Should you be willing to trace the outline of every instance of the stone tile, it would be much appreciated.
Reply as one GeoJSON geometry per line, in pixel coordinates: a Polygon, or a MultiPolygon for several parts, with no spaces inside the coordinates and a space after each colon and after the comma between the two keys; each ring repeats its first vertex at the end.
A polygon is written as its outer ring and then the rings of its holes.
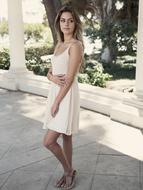
{"type": "MultiPolygon", "coordinates": [[[[77,173],[76,182],[74,189],[77,190],[89,190],[91,189],[91,185],[93,176],[91,174],[77,173]]],[[[46,190],[56,190],[58,189],[54,187],[54,185],[58,178],[59,179],[62,175],[62,173],[58,172],[55,174],[54,172],[53,176],[50,181],[46,190]]]]}
{"type": "MultiPolygon", "coordinates": [[[[80,133],[79,135],[73,136],[73,148],[77,148],[83,146],[85,146],[89,144],[96,143],[96,140],[94,136],[93,138],[87,133],[80,133]]],[[[96,146],[99,146],[97,142],[96,146]]]]}
{"type": "Polygon", "coordinates": [[[51,177],[52,173],[46,172],[41,171],[43,170],[37,171],[23,170],[18,170],[14,172],[13,173],[9,178],[2,188],[0,189],[3,190],[45,190],[46,187],[51,177]]]}
{"type": "Polygon", "coordinates": [[[21,170],[24,170],[36,172],[41,171],[46,173],[47,172],[52,172],[50,173],[54,172],[57,167],[59,162],[58,161],[54,156],[37,162],[35,163],[30,164],[21,168],[21,170]]]}
{"type": "Polygon", "coordinates": [[[16,139],[17,139],[19,135],[22,131],[24,129],[20,128],[16,128],[18,127],[12,128],[8,127],[10,128],[3,129],[5,128],[0,129],[0,143],[6,143],[7,142],[13,144],[13,143],[15,140],[16,139]]]}
{"type": "Polygon", "coordinates": [[[92,186],[91,190],[119,190],[118,181],[118,180],[117,176],[109,176],[99,175],[95,175],[95,176],[92,186]]]}
{"type": "Polygon", "coordinates": [[[42,143],[44,135],[45,134],[41,134],[37,129],[37,132],[34,132],[34,130],[30,130],[30,134],[29,135],[27,131],[27,137],[25,133],[25,132],[22,131],[23,134],[21,136],[21,133],[18,137],[13,143],[10,149],[5,156],[5,158],[9,158],[8,157],[22,154],[26,152],[32,151],[38,149],[36,150],[45,148],[43,146],[43,141],[42,143]]]}
{"type": "Polygon", "coordinates": [[[119,179],[119,189],[122,190],[122,189],[127,190],[140,190],[141,186],[140,187],[140,182],[139,177],[134,177],[120,176],[119,179]]]}
{"type": "Polygon", "coordinates": [[[0,159],[2,159],[2,158],[9,150],[11,146],[11,144],[7,143],[0,143],[0,159]]]}
{"type": "Polygon", "coordinates": [[[143,161],[140,161],[140,180],[141,186],[141,190],[143,190],[143,161]]]}
{"type": "Polygon", "coordinates": [[[44,148],[42,144],[43,143],[35,142],[26,142],[28,143],[24,142],[23,143],[20,141],[16,141],[17,144],[15,144],[12,146],[11,146],[10,150],[6,153],[4,158],[6,159],[6,158],[10,157],[14,157],[16,154],[17,156],[22,154],[28,152],[40,149],[43,149],[44,148]]]}
{"type": "Polygon", "coordinates": [[[94,182],[93,180],[92,189],[90,190],[140,190],[140,186],[139,179],[136,177],[121,176],[117,176],[101,175],[95,175],[94,182]]]}
{"type": "Polygon", "coordinates": [[[0,172],[1,174],[15,169],[32,163],[45,159],[48,157],[51,157],[52,153],[51,152],[46,150],[46,148],[42,148],[44,149],[39,149],[28,151],[30,152],[25,152],[25,153],[16,155],[12,157],[13,156],[5,158],[1,160],[0,161],[0,172]]]}
{"type": "Polygon", "coordinates": [[[143,161],[140,161],[140,169],[141,175],[143,178],[143,161]]]}
{"type": "Polygon", "coordinates": [[[74,149],[73,152],[74,150],[74,154],[79,154],[79,153],[83,155],[84,156],[89,155],[90,153],[91,157],[94,155],[95,155],[99,154],[100,146],[101,145],[95,142],[91,142],[93,143],[89,143],[87,144],[74,149]]]}
{"type": "Polygon", "coordinates": [[[96,174],[106,174],[117,175],[134,176],[139,176],[139,161],[130,157],[126,156],[122,156],[106,155],[99,155],[96,170],[96,174]]]}
{"type": "MultiPolygon", "coordinates": [[[[42,142],[46,130],[42,130],[42,114],[44,113],[46,98],[22,92],[13,92],[9,91],[5,94],[1,95],[0,102],[0,159],[0,184],[4,185],[0,190],[54,190],[53,184],[58,177],[62,175],[63,170],[60,164],[50,151],[43,147],[42,142]]],[[[78,170],[77,183],[75,189],[80,190],[109,190],[143,190],[143,185],[141,182],[143,178],[143,165],[141,161],[139,166],[139,161],[142,156],[141,152],[142,148],[142,136],[138,131],[125,125],[111,121],[109,117],[104,116],[98,113],[92,112],[81,108],[80,125],[79,134],[73,136],[73,167],[78,170]],[[136,139],[133,143],[132,139],[135,137],[136,139]],[[127,137],[126,134],[128,134],[128,142],[126,141],[127,137]],[[124,155],[126,154],[130,155],[130,157],[124,155]]],[[[62,140],[61,138],[57,140],[62,145],[62,140]]]]}
{"type": "MultiPolygon", "coordinates": [[[[21,128],[19,127],[15,129],[9,129],[8,132],[9,133],[8,137],[11,142],[11,147],[9,151],[5,154],[5,158],[7,158],[12,157],[16,155],[20,155],[26,152],[32,151],[37,149],[43,149],[43,140],[45,132],[42,128],[35,126],[35,124],[31,124],[33,125],[26,126],[21,128]],[[17,131],[16,132],[16,133],[13,132],[17,131]]],[[[3,141],[7,141],[6,140],[3,136],[3,141]]],[[[4,130],[7,131],[7,129],[4,130]]],[[[37,123],[39,123],[38,121],[37,123]]]]}
{"type": "Polygon", "coordinates": [[[103,154],[107,155],[105,154],[110,155],[125,155],[121,153],[122,152],[116,151],[116,150],[109,147],[101,144],[100,146],[100,150],[99,154],[103,154]]]}
{"type": "Polygon", "coordinates": [[[0,128],[10,127],[14,128],[12,127],[16,128],[14,127],[16,126],[18,121],[20,122],[21,120],[21,125],[24,121],[25,122],[24,118],[19,115],[16,115],[16,113],[12,113],[10,110],[10,113],[8,109],[4,109],[6,110],[0,110],[1,112],[0,118],[1,122],[0,124],[0,128]]]}
{"type": "MultiPolygon", "coordinates": [[[[94,144],[90,144],[85,146],[79,147],[81,148],[74,149],[73,154],[73,167],[77,169],[78,171],[82,173],[86,173],[93,174],[95,171],[98,154],[98,145],[96,148],[96,143],[92,143],[94,144]]],[[[61,164],[59,164],[56,170],[56,172],[62,172],[63,170],[61,164]]]]}
{"type": "Polygon", "coordinates": [[[83,156],[83,155],[79,153],[80,154],[75,154],[77,155],[73,156],[73,166],[79,170],[79,171],[92,174],[93,173],[95,172],[97,157],[97,155],[94,155],[93,159],[91,156],[92,155],[87,155],[83,156]]]}
{"type": "Polygon", "coordinates": [[[80,131],[81,134],[86,134],[89,140],[90,141],[94,141],[99,142],[103,139],[105,138],[107,130],[105,130],[103,126],[105,125],[104,122],[107,124],[109,121],[106,122],[107,121],[102,118],[100,122],[102,121],[103,122],[98,124],[96,120],[95,119],[95,123],[91,122],[93,121],[88,120],[85,122],[88,122],[88,127],[84,128],[83,129],[83,125],[80,131]]]}
{"type": "Polygon", "coordinates": [[[41,189],[45,189],[46,185],[47,185],[48,181],[52,175],[52,174],[55,170],[58,164],[58,161],[53,157],[47,159],[34,163],[33,163],[29,165],[16,170],[10,178],[7,183],[2,189],[9,189],[11,190],[11,186],[14,190],[20,189],[20,190],[24,189],[24,187],[30,190],[32,190],[29,188],[34,188],[38,190],[38,188],[41,189]],[[34,186],[34,182],[35,184],[36,185],[38,183],[42,183],[41,186],[39,186],[40,184],[37,186],[34,186]],[[42,185],[44,182],[40,182],[44,180],[46,182],[44,186],[43,184],[43,188],[42,185]],[[26,178],[23,180],[22,182],[22,178],[26,178]],[[25,186],[23,187],[21,188],[21,186],[25,186]],[[39,175],[39,180],[38,178],[39,175]],[[28,174],[28,178],[27,176],[28,174]],[[34,174],[34,178],[33,176],[34,174]]]}
{"type": "Polygon", "coordinates": [[[0,177],[0,189],[2,187],[5,182],[6,182],[9,177],[11,173],[12,172],[7,172],[9,173],[1,174],[0,177]]]}

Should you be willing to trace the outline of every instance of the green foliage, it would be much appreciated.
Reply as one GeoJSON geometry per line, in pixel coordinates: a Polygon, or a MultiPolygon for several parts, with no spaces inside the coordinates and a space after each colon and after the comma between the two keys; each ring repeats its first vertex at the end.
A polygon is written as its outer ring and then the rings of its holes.
{"type": "Polygon", "coordinates": [[[32,65],[32,71],[35,73],[33,74],[44,76],[46,76],[48,72],[49,68],[48,64],[43,64],[39,65],[32,65]]]}
{"type": "Polygon", "coordinates": [[[25,54],[26,60],[30,63],[35,63],[39,64],[43,63],[43,61],[41,57],[42,56],[50,54],[54,53],[53,52],[53,48],[50,47],[46,45],[37,46],[33,45],[35,46],[27,46],[25,49],[25,54]]]}
{"type": "Polygon", "coordinates": [[[87,68],[86,67],[86,72],[90,78],[90,84],[96,86],[105,87],[106,85],[106,81],[110,80],[112,77],[112,76],[106,73],[103,73],[103,69],[102,64],[98,63],[94,68],[95,69],[87,68]]]}
{"type": "Polygon", "coordinates": [[[50,66],[50,61],[49,59],[45,60],[42,59],[42,56],[48,55],[53,53],[53,48],[50,47],[46,45],[41,45],[43,46],[29,46],[25,48],[26,65],[28,69],[32,71],[36,74],[40,75],[44,75],[45,77],[46,73],[47,75],[48,69],[50,66]]]}
{"type": "Polygon", "coordinates": [[[0,22],[0,34],[3,38],[3,36],[8,34],[8,25],[7,21],[4,21],[0,22]]]}
{"type": "MultiPolygon", "coordinates": [[[[25,49],[26,65],[29,70],[34,72],[35,74],[42,75],[46,75],[50,66],[50,61],[49,59],[45,60],[42,59],[42,56],[48,55],[52,53],[53,53],[53,49],[46,45],[42,45],[44,46],[32,47],[26,47],[25,49]]],[[[0,69],[4,69],[8,70],[10,66],[10,61],[9,50],[5,48],[4,48],[0,50],[0,69]]]]}
{"type": "Polygon", "coordinates": [[[8,70],[10,66],[10,61],[9,50],[4,48],[0,50],[0,69],[8,70]]]}
{"type": "Polygon", "coordinates": [[[90,78],[88,74],[86,73],[79,73],[78,78],[78,82],[83,83],[91,84],[90,83],[90,78]]]}
{"type": "Polygon", "coordinates": [[[132,55],[134,52],[136,52],[136,45],[137,41],[136,30],[136,26],[127,20],[120,20],[122,21],[108,23],[108,25],[106,24],[100,28],[98,24],[97,27],[94,28],[89,26],[85,30],[86,35],[88,36],[92,43],[94,43],[96,39],[101,39],[101,40],[103,44],[103,48],[108,46],[118,50],[118,52],[123,51],[125,55],[126,54],[132,55]]]}
{"type": "Polygon", "coordinates": [[[26,23],[25,25],[24,23],[24,31],[25,37],[25,41],[27,41],[32,38],[37,42],[37,41],[43,37],[42,34],[42,33],[44,29],[44,25],[42,24],[37,23],[39,24],[35,23],[37,24],[30,24],[26,23]]]}
{"type": "Polygon", "coordinates": [[[137,60],[128,60],[124,61],[120,59],[122,58],[118,58],[117,63],[112,65],[110,66],[112,67],[107,67],[103,70],[113,76],[113,80],[122,79],[135,79],[135,69],[136,71],[135,62],[137,60]]]}
{"type": "Polygon", "coordinates": [[[102,64],[96,61],[93,58],[86,55],[85,56],[85,65],[83,73],[80,73],[78,77],[78,81],[82,83],[86,83],[90,84],[94,86],[106,87],[106,81],[110,80],[112,79],[112,75],[108,74],[109,73],[104,73],[104,70],[102,64]],[[91,58],[93,59],[90,59],[91,58]]]}
{"type": "Polygon", "coordinates": [[[136,27],[136,26],[132,24],[132,23],[127,20],[123,20],[118,22],[114,25],[113,31],[115,35],[116,33],[116,40],[115,38],[118,48],[119,51],[124,51],[124,54],[132,55],[133,54],[136,52],[137,48],[136,44],[137,44],[136,27]]]}

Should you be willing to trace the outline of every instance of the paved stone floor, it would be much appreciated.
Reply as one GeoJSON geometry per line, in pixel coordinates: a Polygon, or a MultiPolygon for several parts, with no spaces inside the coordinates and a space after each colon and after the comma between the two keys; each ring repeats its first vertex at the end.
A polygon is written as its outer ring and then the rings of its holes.
{"type": "MultiPolygon", "coordinates": [[[[62,173],[62,167],[52,154],[42,146],[42,141],[45,131],[42,127],[42,121],[45,109],[46,98],[22,92],[14,92],[0,89],[0,190],[54,190],[53,185],[55,181],[62,173]]],[[[111,121],[109,117],[87,110],[81,108],[80,117],[80,127],[79,134],[73,137],[74,150],[73,151],[73,164],[78,172],[75,190],[143,190],[143,134],[140,130],[117,122],[111,121]]],[[[58,143],[62,143],[62,139],[60,138],[58,143]]]]}

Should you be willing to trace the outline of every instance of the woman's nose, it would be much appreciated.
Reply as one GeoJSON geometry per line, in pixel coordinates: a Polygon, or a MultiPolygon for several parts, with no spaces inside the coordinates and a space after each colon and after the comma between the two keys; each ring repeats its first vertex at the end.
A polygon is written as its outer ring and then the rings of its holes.
{"type": "Polygon", "coordinates": [[[69,25],[69,21],[66,21],[65,24],[66,26],[69,25]]]}

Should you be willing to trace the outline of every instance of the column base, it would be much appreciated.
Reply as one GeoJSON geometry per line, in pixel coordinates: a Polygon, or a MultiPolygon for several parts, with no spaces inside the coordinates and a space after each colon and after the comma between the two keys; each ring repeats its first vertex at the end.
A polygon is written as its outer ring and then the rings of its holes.
{"type": "Polygon", "coordinates": [[[17,80],[14,74],[13,74],[6,70],[0,70],[0,87],[5,89],[12,90],[16,91],[18,88],[17,84],[17,80]]]}
{"type": "Polygon", "coordinates": [[[112,120],[118,121],[129,125],[134,127],[143,129],[143,98],[140,98],[143,97],[143,92],[142,95],[141,97],[141,92],[139,97],[135,95],[129,98],[125,98],[122,103],[121,103],[117,105],[112,107],[110,116],[112,120]]]}
{"type": "Polygon", "coordinates": [[[49,82],[46,77],[35,75],[34,76],[33,72],[27,70],[21,71],[23,70],[13,72],[4,70],[0,70],[0,87],[6,89],[11,90],[18,91],[18,90],[35,94],[39,95],[46,96],[48,95],[49,83],[49,82]]]}

